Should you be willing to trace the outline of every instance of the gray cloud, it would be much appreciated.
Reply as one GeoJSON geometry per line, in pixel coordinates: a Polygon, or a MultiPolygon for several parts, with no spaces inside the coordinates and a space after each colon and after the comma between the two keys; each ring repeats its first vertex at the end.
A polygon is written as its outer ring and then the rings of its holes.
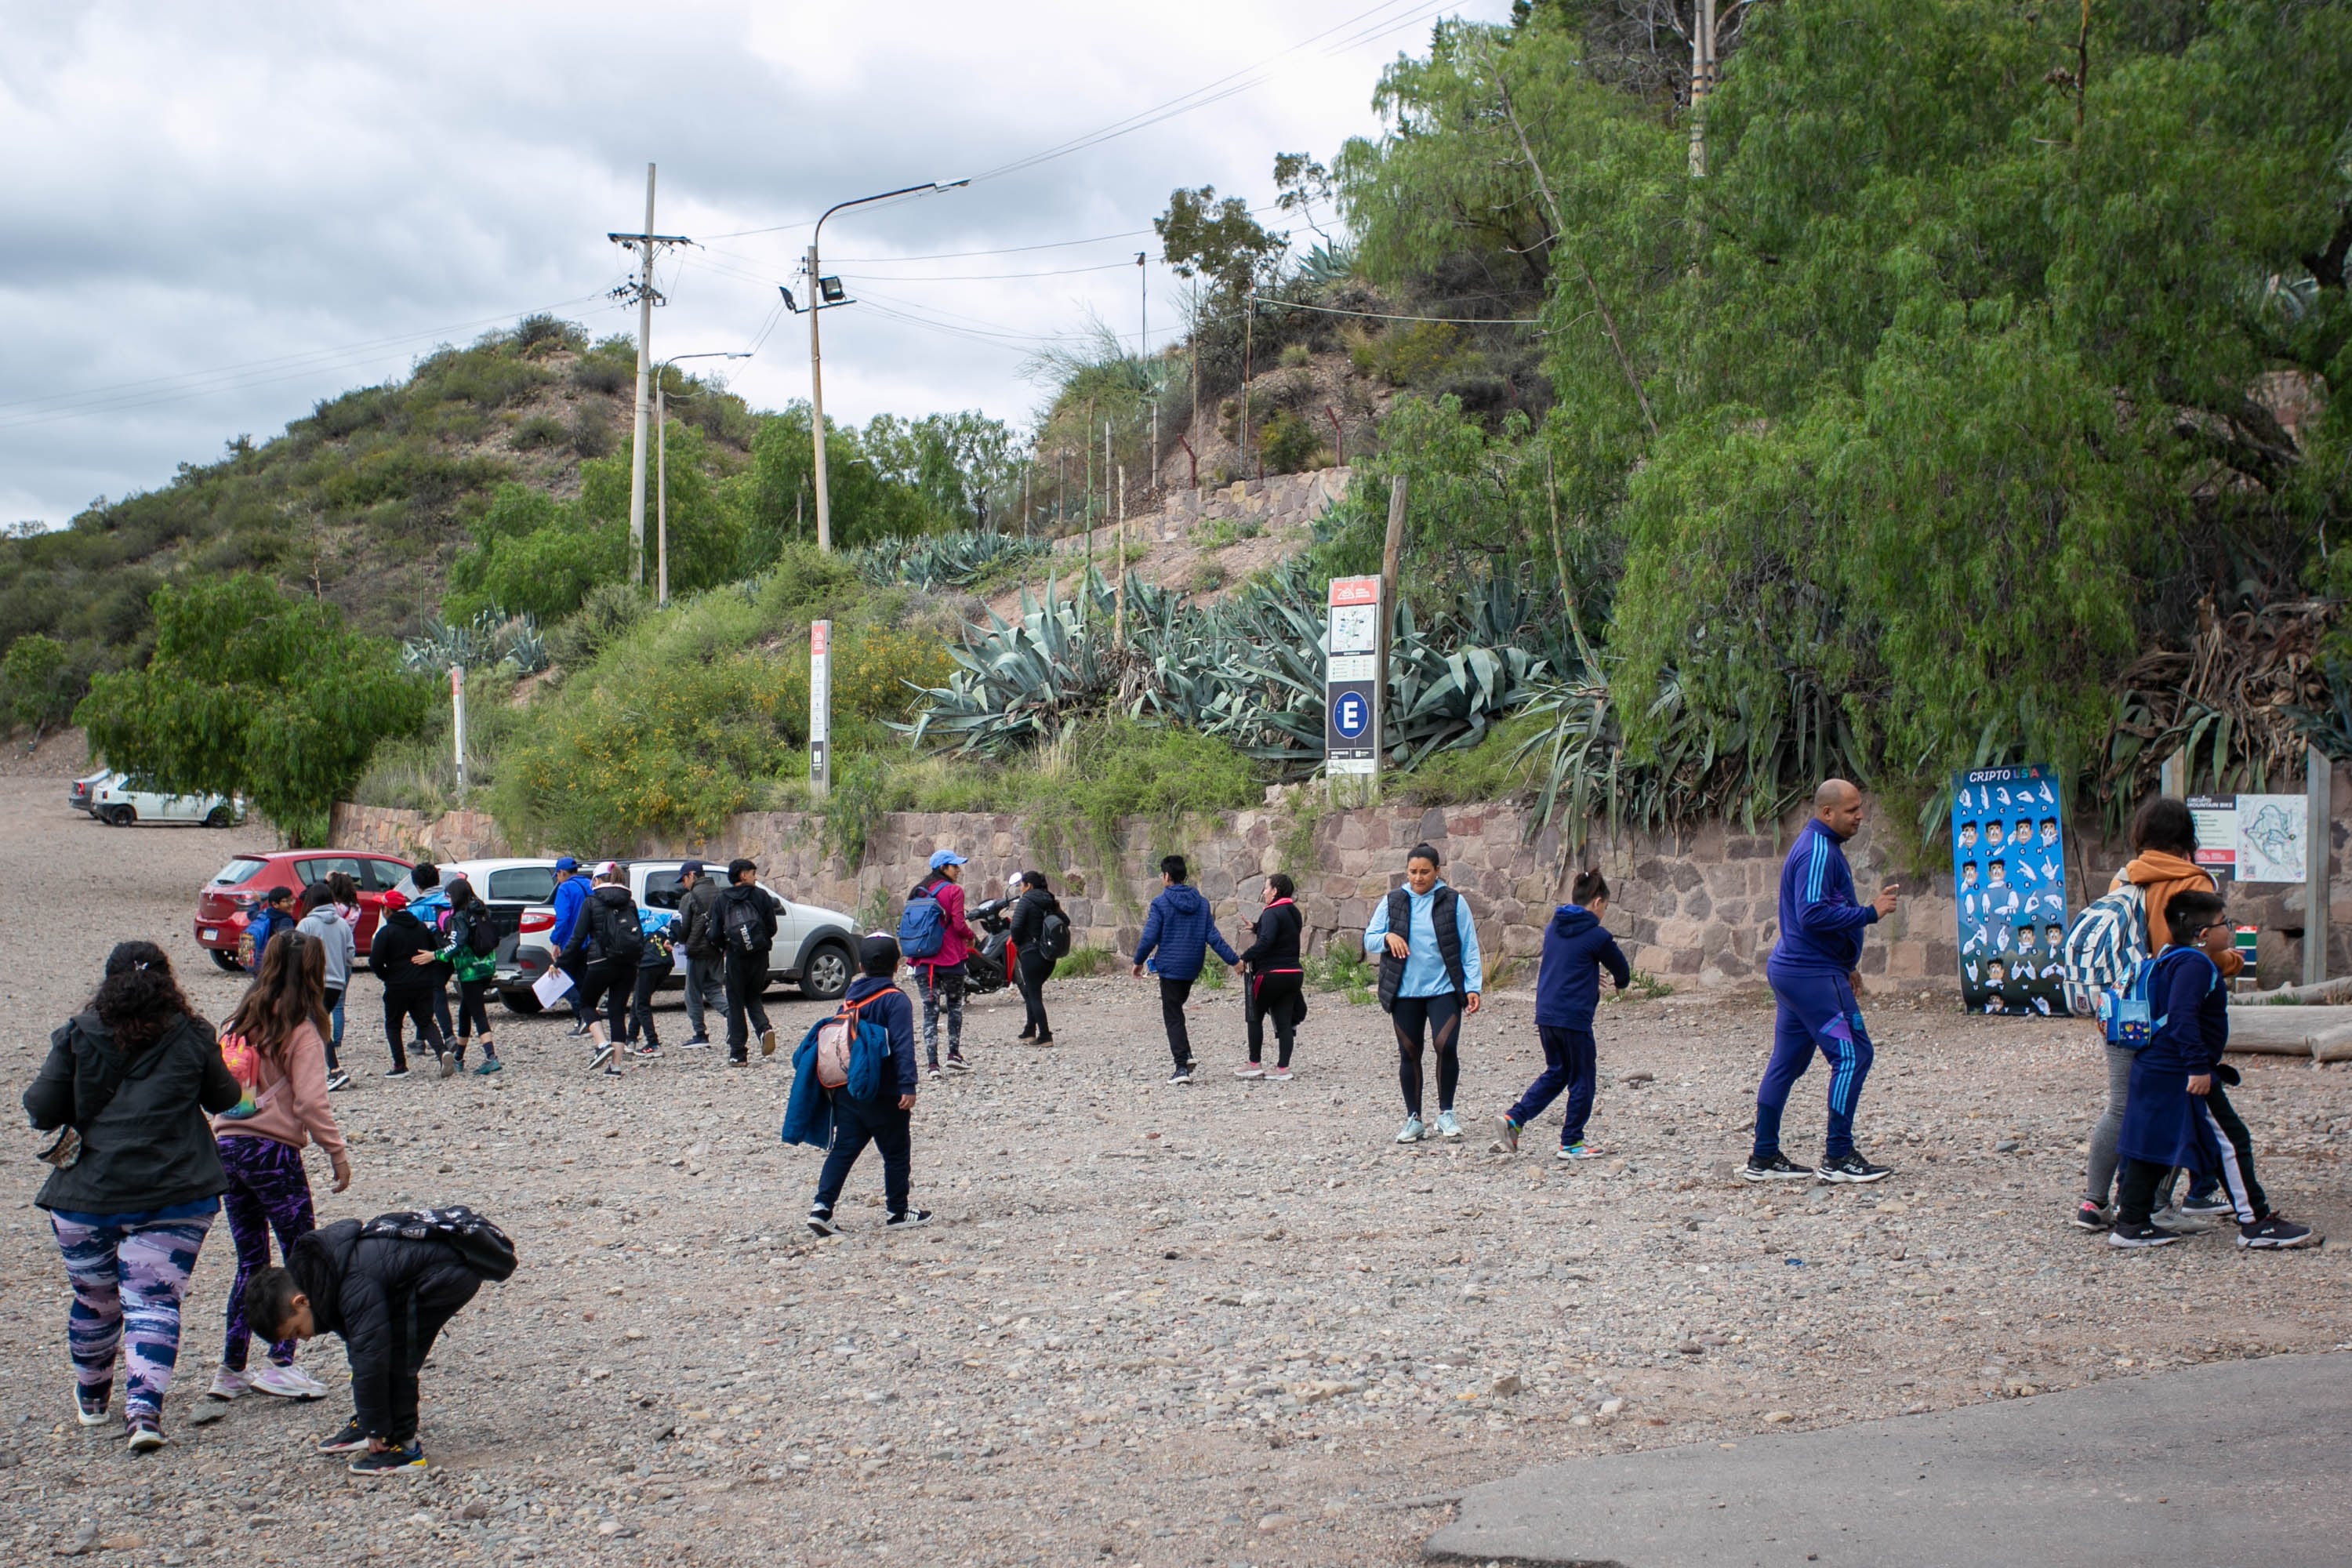
{"type": "MultiPolygon", "coordinates": [[[[55,6],[1,0],[0,135],[13,150],[10,242],[0,253],[0,518],[62,521],[91,499],[154,486],[239,433],[268,436],[322,397],[398,373],[437,341],[466,341],[487,321],[556,306],[599,334],[634,330],[634,315],[602,299],[628,262],[603,236],[641,220],[645,162],[660,163],[658,226],[709,240],[663,267],[656,354],[744,347],[796,266],[807,230],[707,237],[807,220],[828,203],[898,184],[982,172],[1191,90],[1370,9],[1374,0],[1212,0],[1179,10],[1074,4],[617,7],[541,5],[55,6]]],[[[1150,250],[1155,341],[1175,321],[1175,289],[1150,238],[939,261],[855,260],[1003,247],[1145,228],[1174,185],[1205,183],[1265,203],[1276,150],[1331,151],[1375,126],[1369,101],[1382,62],[1426,45],[1428,4],[1393,0],[1335,38],[1402,19],[1412,24],[1336,49],[1314,45],[1277,62],[1270,83],[1156,127],[966,190],[832,220],[824,248],[864,300],[933,322],[920,327],[870,308],[825,316],[827,409],[840,418],[972,407],[1018,422],[1039,397],[1017,370],[1037,335],[1077,331],[1089,310],[1132,333],[1137,293],[1133,267],[1072,272],[1150,250]]],[[[787,320],[731,380],[757,405],[806,395],[806,324],[787,320]]],[[[1454,11],[1499,18],[1505,0],[1476,0],[1454,11]]]]}

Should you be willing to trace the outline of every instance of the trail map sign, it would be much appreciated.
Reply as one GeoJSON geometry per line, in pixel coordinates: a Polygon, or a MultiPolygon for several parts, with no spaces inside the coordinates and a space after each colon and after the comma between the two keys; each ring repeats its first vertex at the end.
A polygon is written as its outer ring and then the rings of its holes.
{"type": "Polygon", "coordinates": [[[2045,765],[1968,771],[1953,776],[1952,829],[1959,959],[1964,1002],[1969,1012],[2033,1016],[2064,1016],[2062,951],[2067,915],[2062,813],[2054,770],[2045,765]]]}
{"type": "Polygon", "coordinates": [[[2236,867],[2238,837],[2238,797],[2189,795],[2185,802],[2191,814],[2198,844],[2193,862],[2209,869],[2218,879],[2230,876],[2236,867]]]}
{"type": "Polygon", "coordinates": [[[1381,580],[1376,576],[1335,578],[1329,583],[1326,708],[1326,774],[1375,776],[1381,752],[1380,676],[1378,666],[1381,580]]]}
{"type": "Polygon", "coordinates": [[[830,620],[816,620],[811,625],[810,700],[811,705],[810,739],[810,782],[813,795],[822,798],[829,792],[830,663],[830,620]]]}
{"type": "Polygon", "coordinates": [[[2235,879],[2242,883],[2302,883],[2307,879],[2308,861],[2306,850],[2309,808],[2305,795],[2241,795],[2235,797],[2235,879]]]}

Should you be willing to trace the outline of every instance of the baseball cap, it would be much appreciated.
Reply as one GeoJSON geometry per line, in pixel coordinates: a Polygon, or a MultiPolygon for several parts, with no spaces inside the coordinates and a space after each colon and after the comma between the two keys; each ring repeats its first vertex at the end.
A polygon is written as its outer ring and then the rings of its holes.
{"type": "Polygon", "coordinates": [[[397,910],[406,908],[409,902],[408,897],[394,889],[386,892],[382,898],[382,907],[388,910],[397,910]]]}
{"type": "Polygon", "coordinates": [[[599,879],[615,876],[619,868],[615,861],[608,859],[597,863],[593,873],[599,879]]]}
{"type": "Polygon", "coordinates": [[[931,855],[929,861],[929,868],[937,870],[948,866],[967,864],[967,858],[949,849],[940,849],[931,855]]]}
{"type": "Polygon", "coordinates": [[[877,931],[866,933],[862,940],[860,950],[860,969],[871,975],[887,976],[895,970],[901,957],[901,951],[895,938],[887,933],[877,931]]]}
{"type": "Polygon", "coordinates": [[[698,859],[688,859],[681,863],[678,873],[681,877],[688,875],[701,875],[705,868],[703,863],[698,859]]]}
{"type": "Polygon", "coordinates": [[[580,863],[576,858],[569,856],[562,856],[555,861],[553,869],[559,872],[577,871],[580,863]]]}

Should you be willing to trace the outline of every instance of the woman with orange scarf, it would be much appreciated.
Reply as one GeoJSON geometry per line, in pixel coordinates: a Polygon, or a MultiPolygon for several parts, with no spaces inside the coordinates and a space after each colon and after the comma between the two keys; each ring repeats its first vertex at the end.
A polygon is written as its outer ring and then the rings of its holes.
{"type": "MultiPolygon", "coordinates": [[[[2193,816],[2183,801],[2159,795],[2146,801],[2136,814],[2128,832],[2133,858],[2114,877],[2110,892],[2130,884],[2140,889],[2145,902],[2150,953],[2160,952],[2171,939],[2163,910],[2172,896],[2185,890],[2219,891],[2214,878],[2193,859],[2198,847],[2193,816]]],[[[2084,1229],[2103,1230],[2112,1222],[2108,1204],[2117,1166],[2117,1142],[2124,1117],[2133,1050],[2109,1043],[2104,1047],[2108,1072],[2106,1106],[2091,1135],[2085,1194],[2079,1202],[2074,1222],[2084,1229]]],[[[2243,959],[2233,951],[2216,961],[2225,980],[2242,970],[2243,959]]]]}

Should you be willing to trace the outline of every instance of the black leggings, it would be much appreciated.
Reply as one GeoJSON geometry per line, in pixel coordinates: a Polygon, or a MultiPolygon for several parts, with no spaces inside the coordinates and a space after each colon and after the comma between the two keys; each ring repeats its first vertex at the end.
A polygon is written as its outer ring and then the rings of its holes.
{"type": "Polygon", "coordinates": [[[405,1070],[407,1062],[403,1037],[404,1021],[414,1021],[419,1044],[430,1049],[436,1058],[446,1052],[446,1044],[434,1016],[433,994],[425,991],[402,992],[387,987],[383,994],[385,1024],[394,1069],[405,1070]]]}
{"type": "Polygon", "coordinates": [[[491,1033],[487,1000],[492,983],[487,978],[458,982],[459,997],[457,1016],[457,1035],[461,1041],[478,1035],[488,1050],[491,1033]]]}
{"type": "Polygon", "coordinates": [[[617,1044],[624,1038],[627,1009],[633,988],[635,965],[600,960],[585,966],[577,992],[580,1016],[591,1024],[596,1021],[598,1001],[606,1001],[607,1039],[617,1044]]]}
{"type": "Polygon", "coordinates": [[[630,1043],[636,1044],[641,1037],[645,1044],[658,1049],[660,1044],[654,1019],[652,1002],[656,988],[669,972],[665,966],[639,966],[632,987],[627,1037],[630,1043]]]}
{"type": "Polygon", "coordinates": [[[1043,985],[1053,974],[1057,960],[1023,952],[1016,957],[1015,980],[1024,1005],[1024,1029],[1038,1038],[1050,1038],[1051,1031],[1042,994],[1043,985]]]}
{"type": "Polygon", "coordinates": [[[1396,997],[1391,1016],[1400,1052],[1400,1083],[1408,1114],[1418,1119],[1422,1113],[1424,1033],[1434,1045],[1437,1058],[1436,1079],[1440,1111],[1451,1110],[1459,1078],[1458,1041],[1464,1001],[1453,993],[1423,997],[1396,997]]]}
{"type": "Polygon", "coordinates": [[[1249,985],[1245,1016],[1249,1060],[1256,1064],[1262,1059],[1264,1025],[1270,1016],[1276,1030],[1278,1052],[1277,1067],[1286,1068],[1290,1065],[1294,1042],[1296,1003],[1300,992],[1302,975],[1297,971],[1280,971],[1252,977],[1249,985]]]}

